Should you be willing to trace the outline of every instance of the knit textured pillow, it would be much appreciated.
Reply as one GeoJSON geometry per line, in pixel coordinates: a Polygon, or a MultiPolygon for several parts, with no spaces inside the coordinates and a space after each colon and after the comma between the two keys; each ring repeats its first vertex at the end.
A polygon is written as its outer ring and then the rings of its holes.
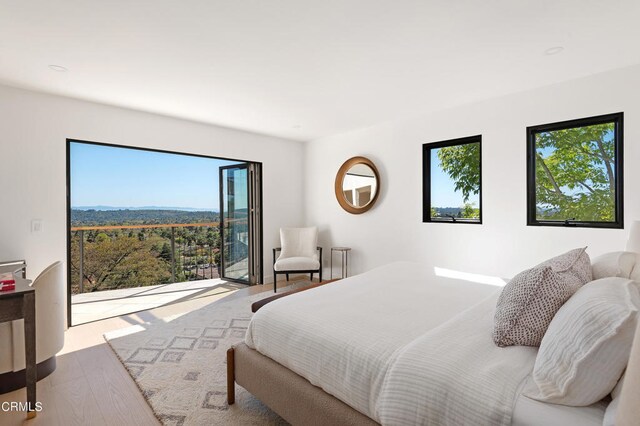
{"type": "Polygon", "coordinates": [[[572,250],[544,262],[515,276],[504,288],[498,299],[494,319],[493,341],[500,347],[517,345],[528,346],[539,346],[548,327],[556,313],[562,306],[581,286],[590,281],[592,276],[590,260],[585,251],[586,248],[572,250]]]}

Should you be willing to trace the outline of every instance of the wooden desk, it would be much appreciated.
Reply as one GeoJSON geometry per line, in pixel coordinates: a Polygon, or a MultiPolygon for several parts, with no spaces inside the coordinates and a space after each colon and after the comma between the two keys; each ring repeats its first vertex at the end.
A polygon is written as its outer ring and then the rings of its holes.
{"type": "Polygon", "coordinates": [[[35,289],[29,286],[30,281],[25,279],[16,278],[15,290],[4,292],[0,292],[0,322],[3,322],[24,319],[25,348],[26,374],[28,411],[27,418],[32,418],[36,416],[36,383],[37,379],[36,360],[36,333],[35,310],[35,289]]]}

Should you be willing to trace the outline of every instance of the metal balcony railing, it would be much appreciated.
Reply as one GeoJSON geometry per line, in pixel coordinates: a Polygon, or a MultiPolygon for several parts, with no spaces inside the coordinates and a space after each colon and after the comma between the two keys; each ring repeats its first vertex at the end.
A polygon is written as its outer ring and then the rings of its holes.
{"type": "MultiPolygon", "coordinates": [[[[84,293],[85,271],[85,242],[86,244],[85,232],[91,231],[106,232],[121,230],[139,230],[169,228],[170,232],[169,240],[171,257],[170,262],[171,276],[172,282],[176,282],[177,275],[176,266],[176,230],[180,228],[200,228],[205,227],[214,228],[218,233],[219,222],[210,222],[206,223],[196,223],[180,224],[176,223],[166,224],[112,225],[114,226],[74,226],[70,228],[71,232],[75,234],[78,238],[78,243],[79,257],[75,266],[77,270],[78,286],[79,293],[84,293]]],[[[190,253],[195,250],[195,266],[190,260],[188,268],[189,271],[188,278],[204,279],[213,277],[213,272],[214,268],[219,271],[219,266],[213,262],[213,253],[217,253],[219,247],[214,247],[210,244],[195,244],[185,246],[190,253]],[[205,245],[209,250],[209,261],[203,264],[198,264],[198,247],[204,247],[205,245]],[[201,278],[199,274],[200,268],[210,269],[209,277],[206,277],[204,271],[201,278]],[[191,275],[194,265],[197,273],[191,275]]],[[[183,261],[182,268],[182,272],[187,271],[187,266],[183,261]]],[[[182,250],[183,256],[185,255],[185,249],[182,250]]],[[[206,256],[200,255],[201,258],[206,256]]]]}

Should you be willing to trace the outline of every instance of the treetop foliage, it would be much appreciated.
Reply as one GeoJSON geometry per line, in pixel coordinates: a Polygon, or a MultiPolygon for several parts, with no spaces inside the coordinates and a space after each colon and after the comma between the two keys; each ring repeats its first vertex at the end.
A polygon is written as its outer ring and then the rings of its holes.
{"type": "Polygon", "coordinates": [[[219,213],[211,211],[192,211],[170,210],[151,209],[145,210],[132,210],[128,209],[114,210],[85,210],[71,209],[71,218],[72,226],[107,226],[148,224],[191,223],[207,223],[219,221],[219,213]]]}
{"type": "Polygon", "coordinates": [[[615,153],[614,122],[595,125],[537,133],[535,137],[536,159],[536,205],[538,218],[548,220],[564,220],[572,218],[579,221],[591,221],[602,222],[613,221],[615,217],[615,175],[615,153]]]}
{"type": "MultiPolygon", "coordinates": [[[[469,202],[471,195],[477,195],[480,191],[480,175],[481,171],[480,156],[480,143],[474,142],[458,145],[450,146],[439,148],[437,153],[440,167],[445,171],[454,182],[454,187],[456,191],[460,191],[463,196],[464,205],[459,207],[458,213],[453,215],[458,218],[477,219],[481,216],[479,209],[469,202]]],[[[432,207],[432,217],[451,215],[450,213],[443,213],[437,209],[432,207]]]]}
{"type": "Polygon", "coordinates": [[[454,182],[456,191],[462,191],[464,202],[468,203],[471,194],[479,194],[480,188],[480,143],[476,142],[439,148],[437,153],[441,168],[447,173],[454,182]]]}

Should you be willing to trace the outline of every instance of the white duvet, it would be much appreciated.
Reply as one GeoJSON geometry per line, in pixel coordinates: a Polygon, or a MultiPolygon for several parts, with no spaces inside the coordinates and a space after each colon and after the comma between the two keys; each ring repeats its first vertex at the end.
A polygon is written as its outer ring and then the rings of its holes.
{"type": "Polygon", "coordinates": [[[491,339],[493,311],[499,288],[485,284],[436,276],[433,271],[410,262],[396,262],[341,281],[283,298],[266,305],[255,314],[249,326],[245,340],[248,345],[300,375],[364,414],[383,424],[477,424],[481,417],[484,424],[508,424],[517,387],[530,372],[535,358],[535,348],[510,348],[505,350],[495,347],[491,339]],[[502,364],[511,365],[503,371],[502,364]]]}

